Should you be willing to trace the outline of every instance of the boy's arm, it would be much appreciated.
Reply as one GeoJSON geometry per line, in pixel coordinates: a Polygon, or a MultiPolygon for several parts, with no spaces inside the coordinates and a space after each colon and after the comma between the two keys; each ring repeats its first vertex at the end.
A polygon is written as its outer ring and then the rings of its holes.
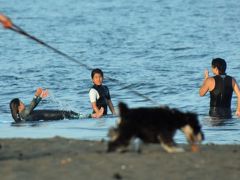
{"type": "Polygon", "coordinates": [[[100,114],[100,108],[99,110],[96,104],[96,102],[93,102],[91,103],[93,111],[98,114],[99,112],[100,114]]]}
{"type": "Polygon", "coordinates": [[[205,79],[202,85],[199,90],[199,94],[200,96],[204,96],[209,90],[209,82],[210,80],[209,79],[205,79]]]}
{"type": "Polygon", "coordinates": [[[20,111],[21,118],[26,119],[29,115],[30,114],[31,114],[34,109],[38,104],[41,100],[43,98],[35,96],[34,97],[31,102],[30,105],[26,106],[25,107],[23,111],[21,113],[20,111]]]}
{"type": "Polygon", "coordinates": [[[116,116],[116,113],[113,105],[111,99],[107,100],[107,101],[109,108],[114,116],[115,114],[116,116]]]}
{"type": "Polygon", "coordinates": [[[30,114],[39,103],[42,99],[42,98],[38,96],[34,96],[34,97],[31,102],[29,106],[27,108],[29,109],[27,109],[30,114]]]}
{"type": "Polygon", "coordinates": [[[27,108],[27,110],[30,114],[39,103],[42,99],[43,98],[47,97],[48,96],[48,92],[46,89],[45,92],[42,88],[38,88],[35,93],[35,95],[30,104],[27,108]]]}
{"type": "Polygon", "coordinates": [[[107,100],[107,104],[109,108],[113,115],[117,115],[116,114],[113,104],[111,100],[111,97],[110,92],[107,86],[104,87],[107,89],[107,97],[106,95],[107,100]]]}
{"type": "Polygon", "coordinates": [[[208,70],[205,70],[204,75],[204,80],[202,85],[199,90],[199,94],[200,96],[204,96],[209,90],[209,82],[210,84],[209,80],[210,82],[209,74],[208,70]]]}
{"type": "Polygon", "coordinates": [[[97,91],[94,89],[90,89],[89,93],[90,103],[91,101],[92,108],[95,113],[99,113],[100,109],[99,110],[96,103],[97,97],[97,91]]]}
{"type": "Polygon", "coordinates": [[[237,97],[237,105],[236,114],[239,118],[240,116],[240,92],[239,87],[235,79],[233,77],[233,89],[237,97]]]}

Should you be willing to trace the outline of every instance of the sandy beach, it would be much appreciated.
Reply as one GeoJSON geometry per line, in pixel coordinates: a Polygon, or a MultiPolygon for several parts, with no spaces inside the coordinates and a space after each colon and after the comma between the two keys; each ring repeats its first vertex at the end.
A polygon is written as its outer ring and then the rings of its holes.
{"type": "Polygon", "coordinates": [[[229,179],[239,179],[240,175],[240,145],[200,145],[200,151],[195,153],[191,152],[188,146],[184,145],[179,145],[186,149],[186,153],[170,154],[163,151],[159,145],[143,145],[141,154],[133,151],[129,151],[124,153],[117,152],[111,153],[106,153],[106,142],[90,141],[84,141],[57,137],[49,139],[0,139],[0,167],[1,180],[9,180],[20,179],[24,180],[47,179],[55,180],[76,179],[99,179],[103,180],[114,179],[177,179],[229,179]]]}

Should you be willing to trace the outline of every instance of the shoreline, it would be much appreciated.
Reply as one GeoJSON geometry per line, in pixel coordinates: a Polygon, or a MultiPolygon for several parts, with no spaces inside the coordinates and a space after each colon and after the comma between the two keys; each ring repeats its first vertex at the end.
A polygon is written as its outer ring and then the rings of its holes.
{"type": "Polygon", "coordinates": [[[58,137],[53,138],[43,139],[17,138],[12,139],[4,138],[0,139],[0,167],[1,180],[25,179],[49,179],[53,180],[76,179],[162,179],[225,179],[231,180],[240,178],[240,145],[235,144],[231,145],[225,145],[205,144],[200,146],[200,152],[190,152],[189,146],[185,144],[180,144],[187,152],[171,154],[165,152],[160,145],[155,144],[143,145],[141,154],[130,150],[124,153],[117,152],[111,153],[106,153],[106,142],[100,141],[93,141],[70,139],[58,137]]]}

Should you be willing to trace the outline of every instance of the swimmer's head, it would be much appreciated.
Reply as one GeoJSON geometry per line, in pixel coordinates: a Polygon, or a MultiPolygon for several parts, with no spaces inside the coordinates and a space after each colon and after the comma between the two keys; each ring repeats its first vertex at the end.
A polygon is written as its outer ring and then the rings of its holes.
{"type": "Polygon", "coordinates": [[[212,61],[212,68],[217,68],[219,72],[220,75],[226,74],[225,73],[227,66],[226,61],[224,59],[220,58],[214,58],[212,61]]]}
{"type": "Polygon", "coordinates": [[[102,70],[98,68],[94,69],[93,69],[91,73],[92,80],[95,74],[100,74],[103,78],[104,76],[102,70]]]}
{"type": "Polygon", "coordinates": [[[95,85],[101,85],[103,81],[103,75],[104,77],[102,70],[97,68],[98,69],[93,69],[91,74],[92,80],[95,85]]]}
{"type": "Polygon", "coordinates": [[[17,98],[13,98],[15,99],[12,99],[9,105],[10,105],[11,114],[13,118],[15,121],[16,122],[20,122],[21,120],[19,113],[20,100],[17,98]]]}

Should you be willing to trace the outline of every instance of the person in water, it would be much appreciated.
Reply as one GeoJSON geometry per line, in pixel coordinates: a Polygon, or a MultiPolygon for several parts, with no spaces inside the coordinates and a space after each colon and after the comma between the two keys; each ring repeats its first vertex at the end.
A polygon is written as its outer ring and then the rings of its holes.
{"type": "Polygon", "coordinates": [[[103,82],[104,76],[102,70],[97,68],[98,69],[93,69],[91,73],[91,76],[93,84],[89,92],[89,96],[93,111],[95,113],[99,114],[99,110],[100,112],[101,108],[104,108],[103,116],[107,114],[107,108],[108,106],[110,110],[115,116],[115,110],[113,105],[108,87],[102,84],[103,82]]]}
{"type": "Polygon", "coordinates": [[[17,98],[12,99],[10,103],[10,106],[11,114],[15,122],[29,121],[50,120],[56,120],[69,119],[90,118],[90,117],[94,118],[98,118],[102,116],[104,109],[98,109],[100,110],[96,113],[87,115],[80,114],[73,111],[53,110],[34,110],[39,103],[42,99],[47,97],[48,95],[48,90],[43,90],[42,88],[38,88],[35,93],[35,95],[31,102],[29,106],[25,106],[25,104],[17,98]]]}
{"type": "Polygon", "coordinates": [[[218,58],[216,58],[212,60],[212,71],[215,76],[211,77],[209,77],[209,73],[206,69],[204,75],[205,77],[202,86],[200,87],[199,94],[200,96],[204,96],[209,90],[210,94],[210,106],[209,115],[213,117],[226,118],[231,118],[232,115],[231,110],[231,103],[232,95],[233,91],[234,91],[237,97],[237,105],[236,114],[239,118],[240,116],[240,92],[239,87],[235,79],[235,78],[232,77],[226,74],[225,70],[226,72],[227,65],[224,59],[218,58]]]}

